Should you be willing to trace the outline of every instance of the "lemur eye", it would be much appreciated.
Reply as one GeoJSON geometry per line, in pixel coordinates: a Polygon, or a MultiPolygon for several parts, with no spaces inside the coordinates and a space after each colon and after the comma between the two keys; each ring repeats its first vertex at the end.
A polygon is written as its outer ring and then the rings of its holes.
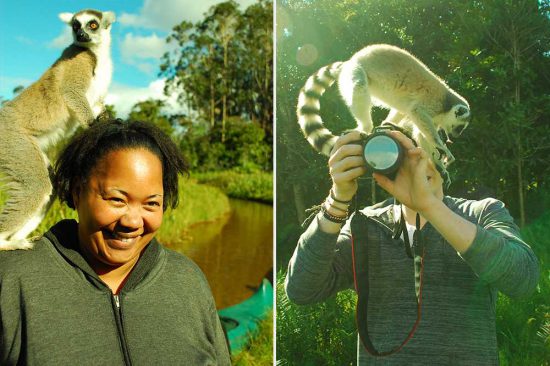
{"type": "Polygon", "coordinates": [[[98,23],[95,21],[91,21],[89,24],[90,29],[95,30],[98,28],[98,23]]]}

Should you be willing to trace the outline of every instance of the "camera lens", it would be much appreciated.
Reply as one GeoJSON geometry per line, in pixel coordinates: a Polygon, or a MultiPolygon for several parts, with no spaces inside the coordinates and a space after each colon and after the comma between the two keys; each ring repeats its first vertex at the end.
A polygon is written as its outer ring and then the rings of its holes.
{"type": "Polygon", "coordinates": [[[365,161],[372,171],[387,175],[391,175],[397,171],[401,162],[402,156],[402,148],[398,141],[386,133],[376,133],[369,136],[365,143],[363,153],[365,161]]]}

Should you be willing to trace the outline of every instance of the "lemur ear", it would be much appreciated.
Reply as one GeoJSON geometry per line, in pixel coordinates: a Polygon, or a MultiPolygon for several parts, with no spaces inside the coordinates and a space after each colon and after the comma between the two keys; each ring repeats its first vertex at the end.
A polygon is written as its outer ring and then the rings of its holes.
{"type": "Polygon", "coordinates": [[[73,13],[65,12],[63,13],[61,13],[58,15],[60,20],[64,22],[65,23],[70,24],[70,23],[72,19],[74,14],[73,13]]]}
{"type": "Polygon", "coordinates": [[[106,28],[110,25],[115,22],[116,18],[115,13],[111,11],[105,11],[107,12],[103,12],[103,16],[102,18],[105,23],[105,28],[106,28]]]}

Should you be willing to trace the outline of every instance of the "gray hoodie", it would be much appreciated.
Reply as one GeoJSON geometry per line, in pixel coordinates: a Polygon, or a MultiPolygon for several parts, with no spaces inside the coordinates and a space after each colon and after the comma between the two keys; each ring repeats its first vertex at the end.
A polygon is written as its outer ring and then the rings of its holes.
{"type": "Polygon", "coordinates": [[[230,358],[211,292],[204,276],[194,263],[182,255],[166,249],[153,240],[148,244],[119,294],[115,297],[84,259],[78,250],[77,223],[72,220],[65,220],[55,225],[37,242],[33,250],[23,251],[0,252],[0,365],[7,365],[210,365],[230,365],[230,358]]]}
{"type": "MultiPolygon", "coordinates": [[[[422,317],[415,334],[399,353],[384,357],[373,357],[358,342],[358,365],[489,365],[498,364],[495,324],[495,307],[498,290],[512,297],[528,296],[536,287],[539,275],[538,262],[530,247],[520,238],[519,231],[502,202],[492,199],[476,201],[445,197],[443,202],[452,210],[477,226],[476,238],[470,248],[460,256],[428,222],[421,230],[425,247],[422,317]]],[[[372,343],[380,352],[395,348],[406,338],[417,317],[417,298],[415,292],[415,267],[413,259],[406,255],[403,240],[391,238],[396,220],[392,200],[364,209],[357,213],[364,218],[365,225],[361,233],[354,233],[354,246],[363,246],[364,258],[354,258],[360,267],[368,266],[369,301],[367,322],[372,343]]],[[[320,231],[316,218],[301,237],[289,265],[286,286],[287,295],[294,303],[305,304],[319,302],[343,289],[354,288],[351,241],[349,221],[339,234],[332,235],[320,231]]]]}

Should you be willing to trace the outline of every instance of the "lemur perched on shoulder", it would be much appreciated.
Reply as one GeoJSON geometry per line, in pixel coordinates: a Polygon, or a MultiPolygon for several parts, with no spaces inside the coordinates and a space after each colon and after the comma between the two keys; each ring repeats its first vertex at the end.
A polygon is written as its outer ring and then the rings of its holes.
{"type": "Polygon", "coordinates": [[[0,250],[27,249],[32,248],[32,242],[26,238],[38,225],[44,216],[50,199],[52,188],[49,175],[49,162],[44,152],[50,146],[62,138],[74,132],[77,126],[89,126],[100,113],[104,111],[104,102],[112,75],[112,62],[110,53],[111,25],[115,20],[115,14],[109,11],[105,12],[89,9],[74,13],[61,13],[58,17],[72,28],[73,43],[64,50],[60,58],[44,73],[40,79],[25,89],[14,99],[6,104],[0,111],[0,171],[3,175],[2,189],[6,190],[8,198],[0,214],[0,250]]]}
{"type": "Polygon", "coordinates": [[[324,92],[337,80],[341,96],[353,115],[357,122],[357,130],[369,133],[373,128],[371,109],[374,104],[391,110],[385,121],[410,130],[416,128],[412,135],[421,135],[421,145],[432,154],[444,153],[447,165],[455,159],[438,134],[436,129],[442,129],[447,136],[458,136],[468,124],[470,117],[470,107],[466,100],[450,88],[421,62],[407,51],[391,45],[377,44],[367,46],[352,56],[350,60],[343,62],[337,62],[321,68],[318,72],[309,77],[305,85],[300,91],[297,108],[298,122],[307,140],[320,152],[328,156],[337,138],[324,126],[320,113],[320,99],[324,92]]]}

